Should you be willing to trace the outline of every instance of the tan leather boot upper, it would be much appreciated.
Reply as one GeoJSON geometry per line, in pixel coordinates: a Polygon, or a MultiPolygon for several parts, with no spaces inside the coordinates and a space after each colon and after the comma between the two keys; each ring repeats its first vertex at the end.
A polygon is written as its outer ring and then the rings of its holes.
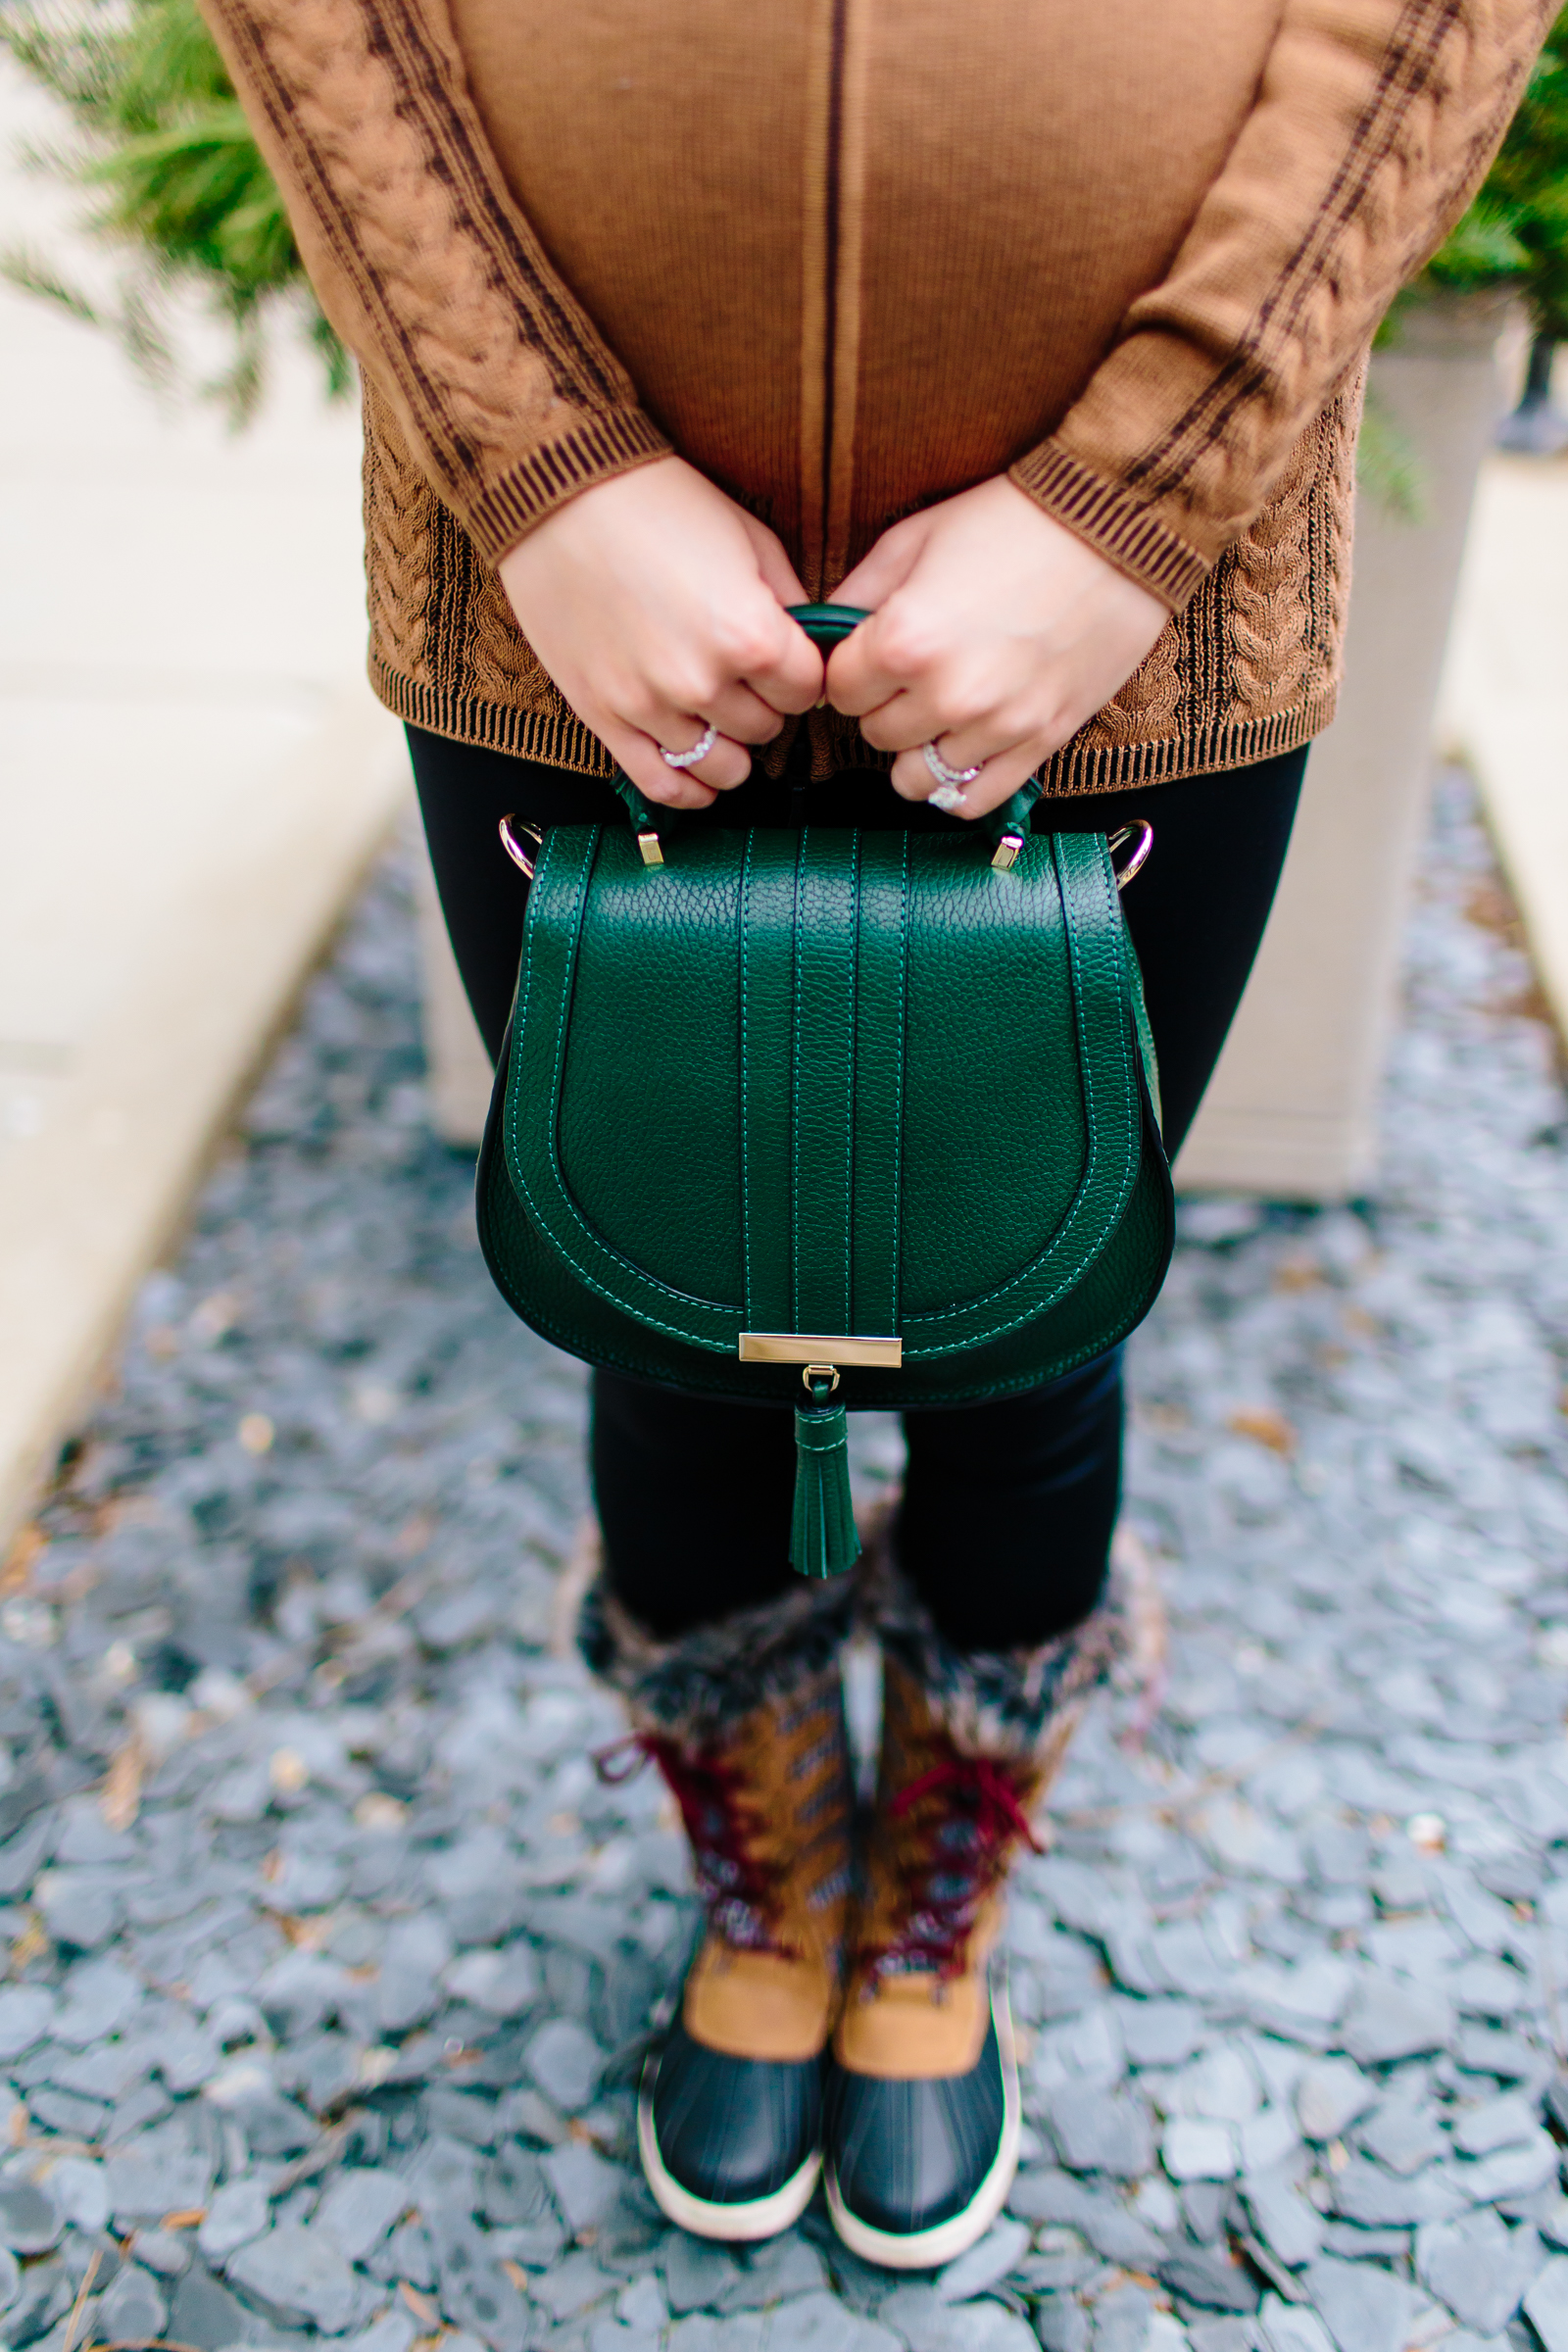
{"type": "Polygon", "coordinates": [[[848,1900],[853,1791],[837,1664],[783,1696],[768,1699],[699,1746],[653,1733],[642,1736],[680,1806],[708,1914],[708,1933],[686,1982],[682,2012],[686,2030],[700,2044],[736,2057],[787,2062],[812,2058],[825,2047],[839,2006],[848,1900]]]}
{"type": "Polygon", "coordinates": [[[987,1961],[1003,1927],[1004,1879],[1020,1843],[1033,1842],[1029,1821],[1075,1729],[1079,1708],[1063,1709],[1038,1752],[1025,1759],[971,1756],[960,1752],[915,1678],[893,1656],[885,1659],[883,1742],[877,1805],[855,1930],[852,1973],[833,2046],[838,2062],[851,2072],[889,2079],[926,2079],[966,2074],[978,2062],[990,2016],[987,1961]]]}

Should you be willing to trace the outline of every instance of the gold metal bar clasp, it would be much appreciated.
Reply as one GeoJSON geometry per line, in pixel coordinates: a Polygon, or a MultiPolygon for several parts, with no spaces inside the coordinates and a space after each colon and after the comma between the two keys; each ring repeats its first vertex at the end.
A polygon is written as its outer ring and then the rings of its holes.
{"type": "Polygon", "coordinates": [[[898,1337],[745,1332],[739,1336],[738,1352],[740,1360],[747,1362],[902,1368],[902,1339],[898,1337]]]}

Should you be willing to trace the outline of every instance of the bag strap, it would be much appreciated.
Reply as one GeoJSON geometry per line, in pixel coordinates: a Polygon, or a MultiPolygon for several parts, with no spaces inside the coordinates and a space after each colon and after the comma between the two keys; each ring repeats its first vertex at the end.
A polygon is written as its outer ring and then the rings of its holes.
{"type": "Polygon", "coordinates": [[[635,783],[618,768],[612,779],[612,787],[626,808],[644,862],[652,867],[664,863],[662,850],[654,815],[635,783]]]}
{"type": "MultiPolygon", "coordinates": [[[[1028,837],[1030,812],[1044,790],[1042,778],[1033,777],[981,822],[994,845],[993,865],[1002,871],[1011,866],[1028,837]]],[[[829,603],[793,606],[787,611],[820,651],[829,651],[844,641],[869,615],[864,609],[829,603]]],[[[645,863],[657,866],[664,862],[655,815],[636,785],[618,769],[612,783],[626,808],[645,863]]]]}

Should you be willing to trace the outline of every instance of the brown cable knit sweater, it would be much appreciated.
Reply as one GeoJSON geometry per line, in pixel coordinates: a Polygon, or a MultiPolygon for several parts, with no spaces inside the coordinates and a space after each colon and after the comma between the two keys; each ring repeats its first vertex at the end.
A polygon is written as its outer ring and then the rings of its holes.
{"type": "MultiPolygon", "coordinates": [[[[1302,743],[1332,715],[1348,584],[1353,448],[1364,351],[1387,302],[1460,212],[1499,142],[1554,0],[204,0],[326,308],[364,370],[372,680],[393,710],[436,731],[602,774],[609,757],[564,706],[512,622],[493,565],[528,529],[573,493],[674,448],[778,530],[812,594],[828,593],[893,518],[1001,471],[1172,609],[1173,620],[1137,675],[1052,763],[1055,789],[1084,789],[1237,764],[1302,743]]],[[[848,720],[813,717],[817,768],[867,756],[848,720]]]]}

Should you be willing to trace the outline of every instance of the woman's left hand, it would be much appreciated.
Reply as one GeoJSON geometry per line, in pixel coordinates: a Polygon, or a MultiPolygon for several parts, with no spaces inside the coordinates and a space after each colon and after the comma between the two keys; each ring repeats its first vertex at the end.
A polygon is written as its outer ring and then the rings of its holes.
{"type": "Polygon", "coordinates": [[[856,716],[869,745],[898,753],[891,781],[905,799],[927,800],[938,786],[921,747],[932,742],[950,769],[981,768],[953,812],[979,817],[1004,801],[1112,697],[1142,662],[1171,615],[1167,608],[1043,511],[1003,475],[896,524],[834,591],[834,602],[868,607],[872,615],[834,651],[826,671],[826,697],[838,710],[856,716]]]}

